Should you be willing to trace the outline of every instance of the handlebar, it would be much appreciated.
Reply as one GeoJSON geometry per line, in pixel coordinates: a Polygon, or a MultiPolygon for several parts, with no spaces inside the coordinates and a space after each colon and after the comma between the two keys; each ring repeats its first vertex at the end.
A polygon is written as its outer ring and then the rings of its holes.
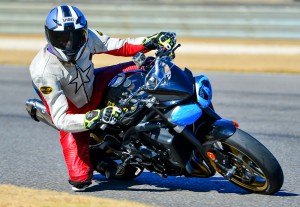
{"type": "Polygon", "coordinates": [[[159,48],[156,53],[155,52],[156,57],[161,57],[168,56],[173,58],[174,60],[175,56],[175,50],[177,50],[181,45],[182,44],[177,44],[172,50],[168,50],[164,47],[159,48]]]}
{"type": "Polygon", "coordinates": [[[176,50],[181,46],[181,44],[177,44],[172,50],[173,54],[175,51],[176,50]]]}
{"type": "MultiPolygon", "coordinates": [[[[140,52],[136,54],[133,58],[133,62],[140,68],[144,66],[150,65],[152,69],[152,67],[159,68],[157,65],[157,67],[153,65],[153,63],[157,64],[162,57],[164,57],[174,59],[175,57],[175,51],[182,45],[180,44],[176,44],[173,49],[169,50],[163,47],[158,49],[156,53],[155,54],[156,58],[152,56],[153,60],[149,57],[151,60],[150,62],[148,61],[146,56],[142,53],[140,52]]],[[[143,91],[148,88],[144,85],[143,85],[134,92],[130,94],[128,98],[123,99],[122,103],[120,103],[121,107],[126,105],[135,97],[142,91],[143,91]]],[[[139,102],[146,105],[149,108],[154,104],[156,99],[154,99],[151,96],[145,99],[139,99],[139,102]]],[[[102,124],[98,127],[102,130],[104,130],[109,126],[106,124],[102,124]]],[[[158,78],[159,76],[159,71],[155,71],[154,74],[156,74],[158,78]]],[[[147,71],[146,67],[143,69],[148,73],[151,69],[147,71]]],[[[159,85],[161,81],[156,84],[159,85]]],[[[152,89],[155,90],[155,88],[152,89]]]]}

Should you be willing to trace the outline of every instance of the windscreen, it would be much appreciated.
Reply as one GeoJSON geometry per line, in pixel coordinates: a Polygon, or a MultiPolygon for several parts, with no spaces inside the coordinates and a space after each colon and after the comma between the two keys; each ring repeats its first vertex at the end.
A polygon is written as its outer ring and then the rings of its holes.
{"type": "Polygon", "coordinates": [[[155,63],[155,64],[152,69],[151,69],[147,75],[145,80],[146,84],[148,90],[154,90],[159,86],[162,84],[165,84],[170,79],[171,75],[171,68],[172,68],[174,64],[171,62],[171,58],[167,57],[162,57],[164,58],[158,58],[155,63]]]}

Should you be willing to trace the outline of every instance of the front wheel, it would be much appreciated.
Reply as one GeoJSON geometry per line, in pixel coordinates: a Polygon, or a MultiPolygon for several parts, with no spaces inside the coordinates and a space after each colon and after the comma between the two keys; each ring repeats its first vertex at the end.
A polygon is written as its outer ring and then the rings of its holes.
{"type": "Polygon", "coordinates": [[[270,151],[252,136],[245,132],[239,129],[238,128],[234,135],[227,139],[226,140],[215,143],[208,152],[208,154],[216,171],[235,184],[244,189],[251,192],[261,194],[273,194],[279,191],[283,183],[284,177],[281,167],[276,159],[270,151]]]}

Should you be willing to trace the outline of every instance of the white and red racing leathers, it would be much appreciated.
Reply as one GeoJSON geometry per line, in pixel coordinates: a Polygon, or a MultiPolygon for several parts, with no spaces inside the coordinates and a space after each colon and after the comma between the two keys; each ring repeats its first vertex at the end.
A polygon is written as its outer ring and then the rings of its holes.
{"type": "Polygon", "coordinates": [[[142,42],[145,37],[126,39],[111,38],[93,29],[89,29],[88,34],[88,41],[84,50],[80,58],[75,63],[63,63],[54,55],[49,50],[47,46],[40,51],[33,60],[30,66],[30,73],[34,84],[39,91],[45,105],[51,116],[53,122],[60,131],[60,140],[68,170],[70,180],[76,182],[83,182],[91,179],[93,168],[89,155],[89,133],[83,126],[86,111],[95,110],[101,102],[103,92],[112,78],[120,72],[129,67],[134,67],[132,62],[124,63],[94,70],[94,66],[92,62],[92,55],[104,53],[119,56],[132,56],[138,52],[142,51],[146,51],[142,42]]]}

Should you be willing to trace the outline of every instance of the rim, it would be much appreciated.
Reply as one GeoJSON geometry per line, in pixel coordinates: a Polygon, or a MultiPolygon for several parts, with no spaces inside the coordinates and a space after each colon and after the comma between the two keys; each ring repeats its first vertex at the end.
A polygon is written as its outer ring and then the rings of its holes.
{"type": "MultiPolygon", "coordinates": [[[[252,191],[264,191],[267,189],[268,185],[268,181],[266,176],[261,168],[248,156],[239,150],[235,147],[227,143],[221,142],[219,142],[215,144],[215,148],[219,151],[220,151],[228,157],[230,161],[230,165],[233,167],[236,167],[236,171],[230,179],[232,182],[242,187],[252,191]]],[[[224,174],[218,165],[215,165],[219,173],[224,176],[224,174]]]]}

